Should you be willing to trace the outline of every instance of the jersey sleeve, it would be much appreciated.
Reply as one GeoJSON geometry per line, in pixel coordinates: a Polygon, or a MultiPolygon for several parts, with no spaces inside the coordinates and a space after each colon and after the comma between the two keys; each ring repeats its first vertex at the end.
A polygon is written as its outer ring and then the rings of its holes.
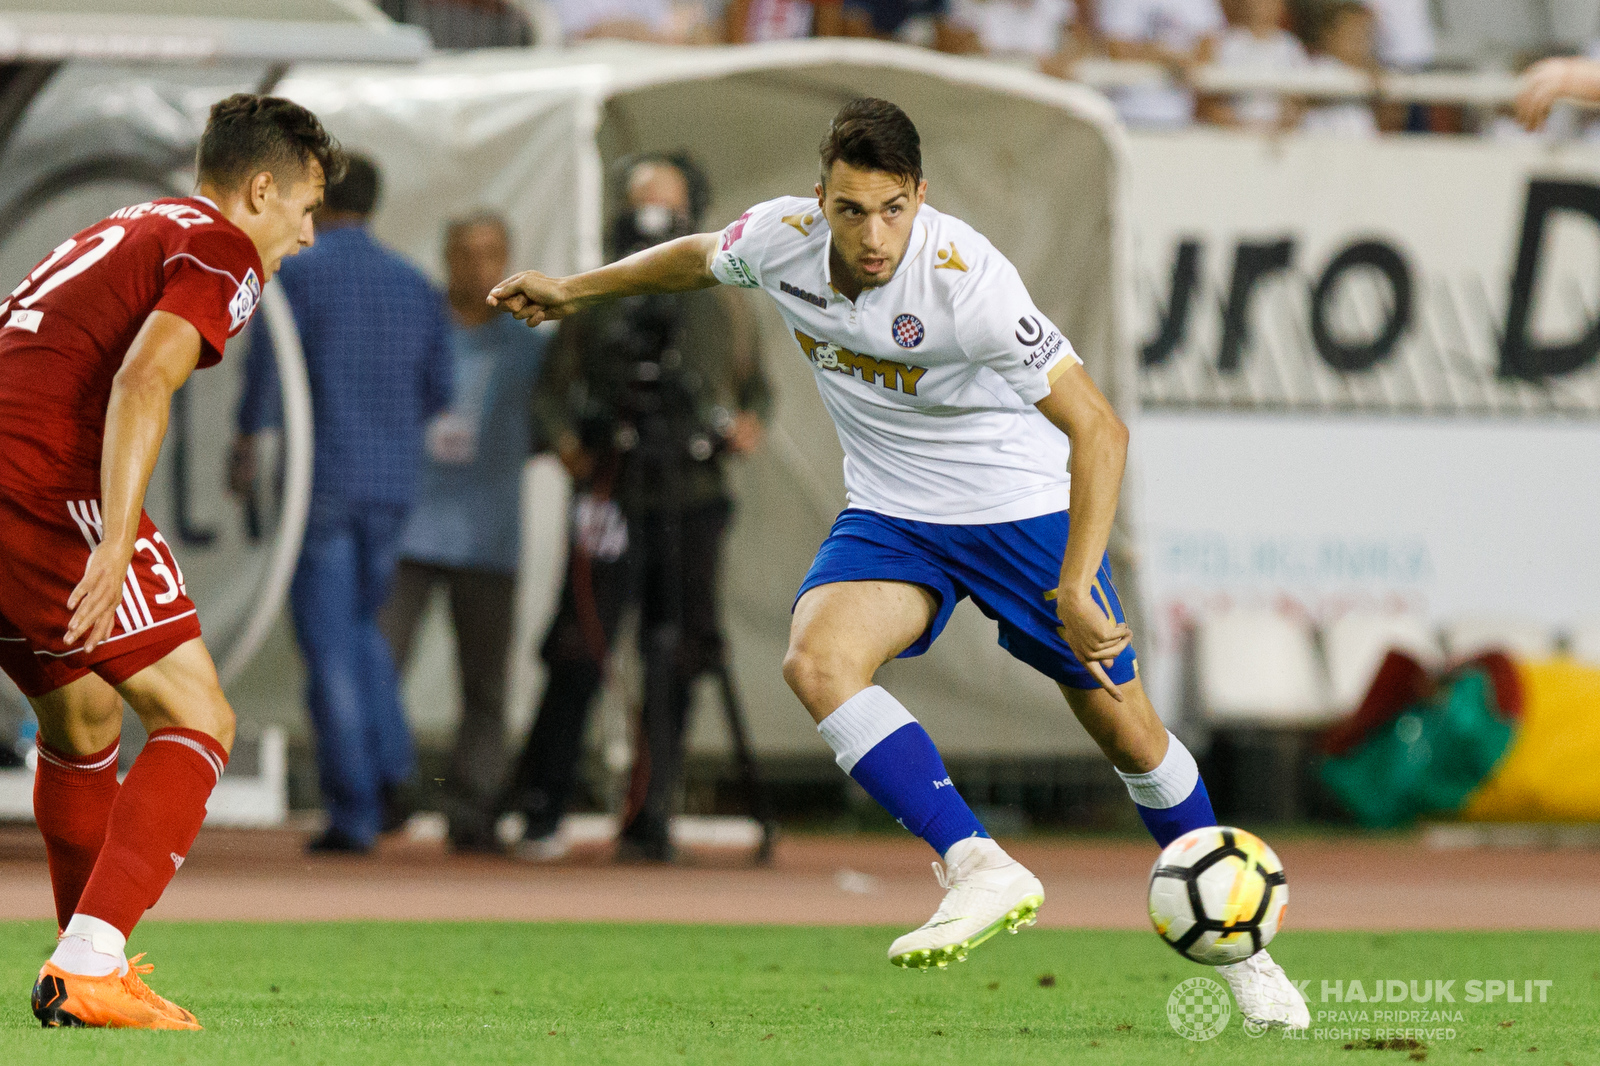
{"type": "Polygon", "coordinates": [[[201,368],[219,362],[228,339],[242,329],[253,315],[261,294],[260,265],[253,243],[241,233],[213,225],[192,227],[167,244],[163,266],[162,294],[154,309],[178,315],[196,327],[202,338],[201,368]]]}
{"type": "Polygon", "coordinates": [[[1082,361],[1057,327],[1036,308],[1016,268],[995,249],[989,247],[962,279],[952,297],[959,339],[969,359],[998,373],[1025,404],[1036,403],[1050,393],[1053,380],[1064,369],[1082,361]]]}
{"type": "Polygon", "coordinates": [[[774,225],[780,225],[784,206],[795,200],[787,198],[762,203],[752,207],[722,231],[719,249],[712,262],[712,273],[720,283],[743,288],[760,288],[764,286],[763,265],[774,225]]]}

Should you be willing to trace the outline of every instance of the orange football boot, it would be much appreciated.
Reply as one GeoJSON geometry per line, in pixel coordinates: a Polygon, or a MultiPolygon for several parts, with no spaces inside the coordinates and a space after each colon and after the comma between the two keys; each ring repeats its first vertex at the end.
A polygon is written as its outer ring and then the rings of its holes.
{"type": "Polygon", "coordinates": [[[140,964],[142,953],[130,959],[128,973],[91,977],[67,973],[48,961],[42,968],[32,994],[33,1012],[44,1027],[92,1027],[167,1030],[202,1030],[193,1014],[160,996],[146,985],[141,976],[153,972],[153,964],[140,964]]]}

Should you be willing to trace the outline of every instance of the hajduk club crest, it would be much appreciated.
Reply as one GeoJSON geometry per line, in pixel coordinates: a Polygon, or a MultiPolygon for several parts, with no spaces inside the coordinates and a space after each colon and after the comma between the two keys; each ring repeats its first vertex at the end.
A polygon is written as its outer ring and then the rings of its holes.
{"type": "Polygon", "coordinates": [[[898,316],[893,323],[892,332],[895,343],[902,348],[909,349],[914,348],[920,344],[924,338],[925,332],[922,322],[914,315],[907,313],[898,316]]]}

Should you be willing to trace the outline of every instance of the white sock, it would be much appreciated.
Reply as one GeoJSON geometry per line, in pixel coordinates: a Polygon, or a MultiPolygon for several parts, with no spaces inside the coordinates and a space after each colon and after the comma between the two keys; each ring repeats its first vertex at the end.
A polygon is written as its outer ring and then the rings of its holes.
{"type": "Polygon", "coordinates": [[[1169,748],[1160,765],[1147,773],[1129,774],[1117,771],[1134,801],[1139,806],[1155,809],[1171,808],[1186,800],[1193,792],[1199,780],[1199,771],[1196,761],[1186,747],[1169,731],[1169,748]]]}
{"type": "Polygon", "coordinates": [[[960,868],[964,873],[1006,865],[1015,861],[991,838],[974,836],[957,841],[948,849],[943,857],[947,867],[960,868]]]}
{"type": "Polygon", "coordinates": [[[871,686],[851,697],[818,724],[818,731],[836,754],[836,763],[848,774],[859,760],[886,738],[906,725],[915,723],[915,719],[905,707],[881,686],[871,686]]]}
{"type": "Polygon", "coordinates": [[[67,973],[95,977],[128,972],[128,963],[125,956],[126,939],[118,929],[103,920],[84,914],[73,914],[49,961],[67,973]]]}

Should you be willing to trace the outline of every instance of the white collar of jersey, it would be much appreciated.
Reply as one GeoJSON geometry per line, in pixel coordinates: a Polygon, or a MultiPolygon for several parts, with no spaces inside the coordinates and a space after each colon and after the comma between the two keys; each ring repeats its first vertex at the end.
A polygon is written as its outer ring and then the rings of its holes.
{"type": "MultiPolygon", "coordinates": [[[[913,233],[905,254],[898,266],[895,273],[888,282],[875,288],[882,289],[893,283],[904,275],[910,266],[927,246],[929,239],[929,231],[920,209],[914,224],[913,233]]],[[[823,262],[822,271],[830,297],[846,298],[834,287],[831,276],[831,258],[832,244],[830,231],[821,252],[823,262]]],[[[863,290],[863,295],[869,290],[863,290]]]]}
{"type": "Polygon", "coordinates": [[[220,212],[220,209],[216,203],[207,197],[199,194],[194,194],[191,198],[205,204],[213,210],[220,212]]]}

